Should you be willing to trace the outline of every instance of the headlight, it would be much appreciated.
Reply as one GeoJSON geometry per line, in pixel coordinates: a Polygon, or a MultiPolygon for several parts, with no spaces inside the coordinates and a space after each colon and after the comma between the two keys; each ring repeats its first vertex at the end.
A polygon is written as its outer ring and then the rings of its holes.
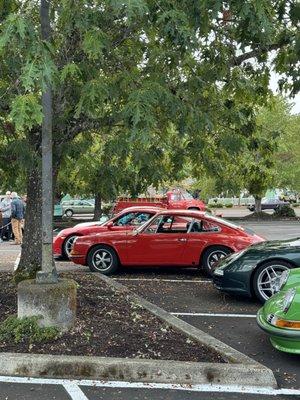
{"type": "Polygon", "coordinates": [[[220,268],[220,269],[217,268],[214,272],[213,274],[217,276],[223,276],[224,274],[224,270],[220,268]]]}
{"type": "Polygon", "coordinates": [[[283,300],[282,306],[282,310],[285,314],[288,311],[294,298],[296,291],[295,289],[291,289],[287,291],[283,300]]]}
{"type": "Polygon", "coordinates": [[[289,276],[290,270],[284,270],[281,275],[277,278],[274,285],[274,289],[275,293],[276,293],[281,290],[281,288],[285,285],[287,281],[289,276]]]}

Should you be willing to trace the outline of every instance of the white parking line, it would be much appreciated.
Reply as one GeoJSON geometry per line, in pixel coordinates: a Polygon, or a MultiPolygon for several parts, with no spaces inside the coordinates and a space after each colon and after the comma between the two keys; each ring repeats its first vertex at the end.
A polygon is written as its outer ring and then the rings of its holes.
{"type": "Polygon", "coordinates": [[[210,280],[204,280],[196,279],[198,280],[174,279],[169,279],[151,278],[112,278],[119,281],[148,281],[161,282],[165,282],[188,283],[212,283],[212,281],[210,280]]]}
{"type": "Polygon", "coordinates": [[[38,378],[12,377],[8,376],[0,376],[0,382],[7,383],[39,384],[50,385],[63,385],[73,400],[87,400],[87,398],[78,386],[90,387],[109,388],[124,388],[145,389],[176,390],[181,391],[204,392],[227,393],[237,393],[276,396],[282,395],[293,396],[300,395],[300,389],[275,389],[271,387],[257,387],[238,385],[227,385],[205,384],[194,385],[146,383],[136,382],[114,381],[79,380],[54,379],[38,378]]]}
{"type": "Polygon", "coordinates": [[[0,254],[4,252],[13,252],[11,253],[18,251],[19,251],[20,247],[16,247],[13,249],[1,249],[1,246],[0,248],[0,254]]]}
{"type": "Polygon", "coordinates": [[[67,382],[63,383],[63,386],[71,398],[73,400],[89,400],[85,395],[77,384],[72,381],[67,382]]]}
{"type": "Polygon", "coordinates": [[[178,312],[173,312],[170,314],[177,316],[192,316],[199,317],[197,316],[204,317],[224,317],[229,318],[227,317],[242,318],[256,318],[256,315],[254,314],[236,314],[216,313],[198,313],[178,312]]]}

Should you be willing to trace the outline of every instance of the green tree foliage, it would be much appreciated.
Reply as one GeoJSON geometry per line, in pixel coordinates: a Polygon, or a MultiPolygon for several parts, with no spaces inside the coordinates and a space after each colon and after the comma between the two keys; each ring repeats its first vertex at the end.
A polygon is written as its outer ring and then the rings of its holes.
{"type": "Polygon", "coordinates": [[[209,160],[208,169],[215,176],[217,188],[221,191],[228,190],[237,193],[246,188],[257,201],[257,207],[260,208],[260,201],[267,189],[274,187],[291,186],[296,178],[297,164],[297,146],[294,146],[294,141],[299,133],[299,128],[297,124],[299,117],[290,114],[290,107],[285,100],[279,97],[269,98],[267,105],[254,109],[251,113],[249,122],[238,132],[233,135],[228,130],[219,135],[212,135],[210,146],[212,150],[209,160]]]}
{"type": "Polygon", "coordinates": [[[300,115],[290,115],[288,121],[285,126],[286,134],[280,139],[279,144],[279,148],[278,155],[276,159],[276,170],[278,171],[279,179],[278,187],[288,188],[300,192],[300,165],[299,161],[300,157],[300,115]]]}
{"type": "Polygon", "coordinates": [[[173,180],[182,175],[184,159],[182,156],[184,152],[184,143],[178,136],[177,132],[170,126],[163,134],[159,132],[152,132],[151,139],[147,141],[141,136],[130,137],[130,131],[114,129],[109,135],[104,136],[96,132],[89,134],[79,134],[72,143],[67,156],[63,161],[58,178],[58,183],[61,190],[73,194],[80,194],[84,196],[97,196],[104,201],[109,201],[116,198],[120,193],[135,196],[146,190],[149,185],[157,186],[167,180],[173,180]],[[131,146],[127,146],[130,141],[131,146]]]}
{"type": "MultiPolygon", "coordinates": [[[[114,127],[123,128],[128,138],[128,146],[140,142],[135,154],[139,154],[159,132],[162,137],[172,123],[178,133],[186,142],[186,151],[196,166],[209,160],[216,142],[214,135],[220,136],[250,127],[252,104],[260,104],[268,94],[269,66],[268,55],[271,50],[276,51],[272,62],[276,69],[291,80],[281,84],[296,93],[299,77],[294,73],[298,51],[299,8],[295,2],[263,0],[232,0],[227,2],[207,0],[198,1],[184,0],[51,0],[52,41],[48,44],[40,40],[38,2],[34,0],[0,1],[0,115],[1,155],[10,164],[11,152],[7,151],[14,144],[13,151],[18,160],[25,160],[21,170],[26,170],[28,199],[28,219],[30,223],[26,224],[25,241],[20,268],[38,268],[40,249],[38,229],[40,225],[40,175],[39,171],[40,155],[41,90],[50,80],[53,87],[54,121],[54,175],[57,176],[61,161],[68,151],[70,142],[80,133],[97,132],[112,134],[114,127]],[[31,232],[38,232],[34,238],[31,232]],[[254,58],[256,62],[248,62],[254,58]]],[[[139,165],[148,157],[138,158],[139,165]]],[[[134,181],[139,185],[139,176],[134,181]]],[[[150,173],[155,176],[154,167],[150,173]]]]}

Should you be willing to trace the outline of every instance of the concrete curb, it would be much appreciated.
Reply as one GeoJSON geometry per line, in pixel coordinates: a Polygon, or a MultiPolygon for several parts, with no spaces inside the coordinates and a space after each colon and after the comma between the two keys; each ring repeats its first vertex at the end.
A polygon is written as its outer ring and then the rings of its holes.
{"type": "Polygon", "coordinates": [[[15,353],[0,353],[0,375],[54,378],[76,379],[80,378],[115,381],[179,384],[208,384],[249,386],[275,388],[276,386],[272,372],[262,367],[255,365],[231,364],[233,365],[212,363],[178,362],[174,361],[110,358],[79,356],[71,356],[15,353]]]}
{"type": "Polygon", "coordinates": [[[146,309],[166,323],[198,342],[205,345],[222,356],[228,363],[207,363],[155,360],[95,357],[89,356],[74,356],[19,353],[0,353],[0,375],[52,378],[86,379],[151,383],[184,384],[188,385],[197,384],[211,384],[235,386],[266,388],[277,388],[277,384],[272,371],[243,354],[209,335],[170,314],[161,308],[130,292],[128,288],[103,275],[90,273],[96,278],[103,281],[116,291],[128,296],[133,302],[146,309]]]}

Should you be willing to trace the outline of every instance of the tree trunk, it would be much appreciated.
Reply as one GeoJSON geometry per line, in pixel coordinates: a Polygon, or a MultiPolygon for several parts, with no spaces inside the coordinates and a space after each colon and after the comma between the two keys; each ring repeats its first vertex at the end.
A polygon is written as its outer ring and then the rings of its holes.
{"type": "Polygon", "coordinates": [[[255,196],[255,211],[256,213],[260,213],[262,211],[261,204],[261,197],[259,197],[255,196]]]}
{"type": "Polygon", "coordinates": [[[94,221],[99,221],[101,217],[102,213],[101,204],[102,204],[101,193],[96,193],[95,196],[95,204],[94,217],[94,221]]]}
{"type": "Polygon", "coordinates": [[[18,282],[25,279],[35,278],[37,272],[41,267],[42,254],[41,250],[42,246],[42,233],[41,229],[42,223],[41,224],[42,218],[41,205],[42,201],[41,184],[41,172],[39,167],[34,163],[28,173],[27,188],[27,197],[26,212],[25,229],[23,241],[21,259],[17,270],[15,273],[15,281],[18,282]]]}

